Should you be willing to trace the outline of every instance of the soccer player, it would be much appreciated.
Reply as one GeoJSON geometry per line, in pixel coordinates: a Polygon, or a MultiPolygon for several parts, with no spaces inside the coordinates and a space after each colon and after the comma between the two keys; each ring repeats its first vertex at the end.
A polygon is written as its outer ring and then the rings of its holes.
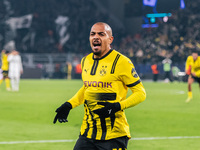
{"type": "Polygon", "coordinates": [[[188,76],[189,74],[188,81],[188,99],[187,97],[186,102],[190,102],[192,98],[192,83],[196,80],[198,83],[200,88],[200,56],[198,56],[198,52],[195,50],[193,51],[191,56],[188,56],[187,61],[186,59],[185,71],[188,76]]]}
{"type": "Polygon", "coordinates": [[[4,79],[3,78],[3,73],[1,72],[3,72],[1,68],[0,70],[0,80],[4,79]]]}
{"type": "Polygon", "coordinates": [[[163,69],[165,73],[165,82],[169,82],[169,79],[171,83],[172,82],[171,71],[171,66],[172,62],[170,58],[169,57],[168,55],[162,62],[163,66],[163,69]]]}
{"type": "Polygon", "coordinates": [[[152,71],[153,75],[153,81],[156,82],[157,82],[159,73],[158,67],[155,61],[151,66],[152,71]]]}
{"type": "Polygon", "coordinates": [[[92,26],[89,39],[92,50],[92,53],[84,57],[81,62],[82,68],[82,75],[83,85],[77,93],[69,100],[60,106],[56,111],[57,113],[54,119],[55,124],[57,120],[61,123],[64,122],[68,122],[67,118],[70,110],[84,103],[84,110],[85,112],[79,138],[75,145],[74,150],[126,150],[128,141],[131,137],[125,113],[125,109],[136,105],[145,100],[146,96],[146,93],[140,78],[137,73],[132,62],[125,56],[113,49],[111,49],[111,44],[113,40],[112,31],[111,27],[107,23],[98,22],[92,26]],[[132,93],[127,99],[126,96],[128,88],[131,88],[132,93]]]}
{"type": "Polygon", "coordinates": [[[0,81],[0,86],[2,84],[3,80],[5,80],[6,86],[6,90],[8,91],[12,90],[10,88],[10,80],[8,76],[9,64],[7,58],[9,54],[9,51],[3,50],[2,50],[1,54],[1,58],[2,64],[1,68],[3,72],[3,77],[0,81]]]}
{"type": "Polygon", "coordinates": [[[11,81],[12,92],[13,91],[19,91],[19,88],[20,76],[23,72],[22,62],[21,60],[21,56],[20,56],[18,51],[14,50],[13,50],[10,55],[9,55],[7,59],[8,59],[9,65],[9,73],[8,75],[11,81]]]}

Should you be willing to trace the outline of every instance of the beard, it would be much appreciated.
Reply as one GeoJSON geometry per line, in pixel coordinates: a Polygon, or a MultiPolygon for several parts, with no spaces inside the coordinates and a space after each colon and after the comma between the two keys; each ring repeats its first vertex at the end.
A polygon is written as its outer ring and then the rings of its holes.
{"type": "Polygon", "coordinates": [[[101,55],[101,51],[93,51],[93,54],[99,56],[101,55]]]}

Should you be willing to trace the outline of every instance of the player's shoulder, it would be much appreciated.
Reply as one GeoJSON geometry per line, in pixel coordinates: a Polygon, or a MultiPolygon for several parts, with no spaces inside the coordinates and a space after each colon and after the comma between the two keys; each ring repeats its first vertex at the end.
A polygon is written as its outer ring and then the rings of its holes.
{"type": "Polygon", "coordinates": [[[90,61],[92,60],[92,57],[93,57],[93,53],[91,53],[84,56],[81,60],[81,65],[83,69],[85,63],[87,63],[88,62],[88,59],[90,61]],[[87,60],[87,61],[86,61],[87,60]]]}
{"type": "Polygon", "coordinates": [[[5,58],[6,57],[8,56],[4,53],[1,53],[1,56],[5,58]]]}
{"type": "Polygon", "coordinates": [[[131,60],[126,56],[123,54],[115,50],[112,51],[115,53],[117,53],[115,54],[119,56],[119,62],[124,63],[128,63],[132,64],[131,60]]]}
{"type": "Polygon", "coordinates": [[[187,57],[187,60],[193,60],[193,57],[191,55],[187,57]]]}
{"type": "Polygon", "coordinates": [[[200,56],[198,56],[197,59],[198,62],[200,62],[200,56]]]}
{"type": "Polygon", "coordinates": [[[82,62],[83,61],[86,59],[92,59],[93,55],[93,53],[90,53],[86,55],[82,58],[82,62]]]}

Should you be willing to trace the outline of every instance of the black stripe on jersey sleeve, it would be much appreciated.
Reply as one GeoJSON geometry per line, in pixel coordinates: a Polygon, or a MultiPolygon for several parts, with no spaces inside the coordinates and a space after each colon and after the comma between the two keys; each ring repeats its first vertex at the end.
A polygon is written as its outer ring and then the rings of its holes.
{"type": "Polygon", "coordinates": [[[119,54],[118,53],[113,63],[112,68],[110,73],[113,74],[114,74],[115,68],[118,60],[121,55],[119,54]]]}
{"type": "Polygon", "coordinates": [[[131,84],[125,86],[130,87],[131,87],[135,86],[141,82],[140,78],[139,80],[131,84]]]}
{"type": "Polygon", "coordinates": [[[94,60],[94,61],[91,71],[90,75],[95,75],[96,73],[97,68],[99,60],[94,60]]]}
{"type": "Polygon", "coordinates": [[[135,86],[141,82],[140,78],[139,80],[138,80],[135,82],[131,84],[126,85],[127,87],[131,87],[135,86]]]}
{"type": "Polygon", "coordinates": [[[86,56],[85,56],[82,61],[82,68],[83,70],[85,60],[86,58],[86,56]]]}

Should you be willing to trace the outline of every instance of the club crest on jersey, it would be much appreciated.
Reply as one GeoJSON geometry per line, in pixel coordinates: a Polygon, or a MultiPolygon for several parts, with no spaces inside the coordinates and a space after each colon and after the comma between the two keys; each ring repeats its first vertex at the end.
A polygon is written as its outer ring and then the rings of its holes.
{"type": "Polygon", "coordinates": [[[137,72],[136,72],[135,68],[132,68],[131,74],[132,72],[133,77],[137,78],[138,76],[137,72]]]}
{"type": "Polygon", "coordinates": [[[102,68],[100,70],[100,75],[102,76],[106,75],[107,71],[107,66],[102,66],[102,68]]]}

